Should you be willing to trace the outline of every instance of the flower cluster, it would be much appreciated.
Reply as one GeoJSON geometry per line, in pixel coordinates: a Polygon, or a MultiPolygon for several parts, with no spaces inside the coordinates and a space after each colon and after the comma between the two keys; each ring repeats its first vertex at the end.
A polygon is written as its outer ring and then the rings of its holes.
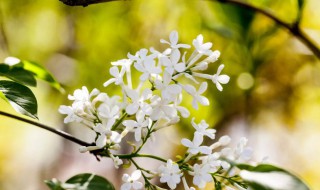
{"type": "MultiPolygon", "coordinates": [[[[203,120],[198,124],[193,117],[191,124],[196,129],[192,140],[182,139],[181,144],[188,148],[184,158],[175,162],[170,159],[155,172],[144,169],[135,162],[133,158],[138,157],[140,150],[153,133],[162,128],[178,123],[182,117],[186,118],[190,116],[189,110],[181,105],[183,96],[188,95],[192,97],[192,107],[197,110],[199,105],[209,106],[209,100],[204,96],[208,86],[207,80],[213,82],[219,91],[223,90],[222,84],[229,83],[229,76],[221,74],[224,64],[218,66],[217,72],[213,74],[204,73],[210,63],[217,61],[220,55],[219,50],[211,51],[212,43],[203,41],[203,35],[198,35],[193,41],[193,48],[187,44],[178,44],[178,32],[172,31],[169,37],[169,41],[163,39],[159,41],[170,46],[162,52],[154,49],[141,49],[133,55],[129,53],[128,58],[113,62],[109,71],[112,78],[105,82],[103,86],[117,85],[121,90],[122,96],[111,96],[96,89],[89,92],[86,87],[75,90],[74,94],[67,97],[74,102],[69,106],[61,106],[59,110],[61,114],[66,114],[65,123],[75,122],[84,124],[96,133],[95,146],[81,147],[79,151],[84,152],[97,150],[113,160],[116,168],[123,164],[123,160],[133,163],[137,169],[131,176],[126,173],[123,177],[124,184],[120,186],[122,190],[141,189],[143,185],[138,180],[142,175],[145,181],[145,187],[157,187],[150,183],[149,179],[158,176],[161,183],[167,183],[170,189],[175,189],[181,181],[186,189],[195,189],[187,184],[185,176],[189,175],[193,176],[193,184],[203,189],[207,183],[216,181],[215,174],[230,176],[235,174],[231,162],[246,161],[250,159],[251,149],[245,147],[247,140],[242,138],[236,148],[230,148],[226,147],[231,140],[228,136],[224,136],[210,146],[202,145],[204,138],[215,139],[215,130],[209,128],[208,124],[203,120]],[[121,155],[116,153],[121,147],[123,139],[131,132],[137,144],[131,154],[121,155]],[[139,80],[131,76],[133,68],[140,73],[139,80]],[[192,53],[188,55],[188,49],[193,49],[192,53]]],[[[159,161],[165,160],[156,156],[148,156],[159,161]]],[[[231,185],[240,185],[238,183],[232,182],[231,185]]]]}

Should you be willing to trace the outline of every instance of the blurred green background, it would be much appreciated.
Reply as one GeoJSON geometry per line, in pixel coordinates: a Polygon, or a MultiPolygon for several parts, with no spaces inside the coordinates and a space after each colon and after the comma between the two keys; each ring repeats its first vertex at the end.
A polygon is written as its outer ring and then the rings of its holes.
{"type": "MultiPolygon", "coordinates": [[[[225,64],[224,72],[231,76],[230,83],[224,87],[224,91],[220,93],[212,84],[206,94],[211,100],[210,106],[191,112],[198,120],[206,119],[209,124],[218,129],[218,135],[228,134],[236,140],[245,135],[255,151],[255,160],[260,161],[267,155],[269,162],[283,167],[297,174],[310,185],[311,189],[320,188],[320,182],[320,62],[308,49],[286,30],[278,26],[271,20],[260,14],[235,6],[208,1],[194,0],[139,0],[98,4],[85,7],[69,7],[56,0],[0,0],[0,61],[9,55],[43,64],[65,87],[67,94],[61,94],[40,81],[38,88],[33,89],[38,99],[40,122],[67,131],[84,140],[90,141],[92,134],[79,126],[64,126],[62,117],[57,111],[60,104],[68,104],[67,95],[84,85],[91,89],[95,87],[105,92],[102,85],[109,77],[110,62],[125,58],[128,52],[134,53],[141,48],[153,47],[163,50],[164,46],[158,41],[162,38],[167,39],[170,32],[176,29],[179,33],[181,42],[190,44],[199,33],[203,34],[205,41],[214,42],[214,49],[220,50],[222,54],[217,64],[212,64],[207,72],[214,73],[221,62],[225,64]]],[[[1,116],[0,121],[0,189],[9,190],[23,189],[27,190],[46,189],[43,180],[55,177],[64,180],[80,172],[91,172],[105,176],[119,187],[123,170],[114,170],[113,164],[108,160],[97,162],[92,155],[78,153],[78,146],[48,132],[1,116]]],[[[183,152],[178,147],[174,147],[170,143],[178,145],[181,138],[192,134],[189,117],[176,129],[172,128],[163,130],[156,142],[149,143],[145,150],[169,158],[174,156],[174,152],[183,152]]],[[[320,39],[320,2],[316,0],[307,0],[302,14],[301,28],[319,45],[320,39]]],[[[298,12],[297,0],[278,1],[274,0],[250,0],[249,3],[268,10],[286,22],[292,22],[296,19],[298,12]]],[[[1,111],[15,113],[4,101],[0,100],[1,111]]],[[[150,165],[157,164],[150,161],[150,165]]]]}

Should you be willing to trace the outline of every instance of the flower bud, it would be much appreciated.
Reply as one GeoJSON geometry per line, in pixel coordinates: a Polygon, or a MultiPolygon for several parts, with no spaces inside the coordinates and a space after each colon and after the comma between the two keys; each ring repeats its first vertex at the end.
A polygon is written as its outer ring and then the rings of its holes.
{"type": "Polygon", "coordinates": [[[220,136],[219,143],[222,145],[220,146],[225,146],[229,144],[231,140],[232,139],[228,136],[222,136],[221,138],[220,136]]]}

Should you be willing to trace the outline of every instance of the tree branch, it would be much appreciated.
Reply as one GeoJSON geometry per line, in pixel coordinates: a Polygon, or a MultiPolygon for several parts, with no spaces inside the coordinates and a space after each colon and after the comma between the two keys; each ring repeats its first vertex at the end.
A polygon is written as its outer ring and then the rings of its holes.
{"type": "Polygon", "coordinates": [[[61,130],[56,129],[45,125],[40,123],[23,118],[18,116],[14,115],[1,111],[0,110],[0,115],[1,115],[15,119],[23,122],[31,124],[35,126],[46,130],[56,134],[68,140],[83,146],[92,146],[93,144],[88,143],[76,138],[69,134],[61,130]]]}

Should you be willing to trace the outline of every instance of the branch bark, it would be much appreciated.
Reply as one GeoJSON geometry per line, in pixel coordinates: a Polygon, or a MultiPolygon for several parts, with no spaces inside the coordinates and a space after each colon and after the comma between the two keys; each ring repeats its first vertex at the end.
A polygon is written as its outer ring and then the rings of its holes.
{"type": "Polygon", "coordinates": [[[45,125],[34,121],[23,118],[18,116],[1,111],[0,110],[0,115],[1,115],[14,119],[27,123],[28,123],[35,126],[51,132],[56,134],[70,141],[83,146],[91,146],[94,144],[90,143],[92,144],[83,141],[61,130],[56,129],[45,125]]]}

